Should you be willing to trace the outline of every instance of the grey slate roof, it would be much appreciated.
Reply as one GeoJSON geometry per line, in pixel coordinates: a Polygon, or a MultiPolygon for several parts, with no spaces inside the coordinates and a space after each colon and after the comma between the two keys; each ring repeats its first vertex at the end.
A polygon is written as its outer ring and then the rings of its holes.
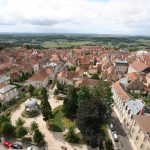
{"type": "Polygon", "coordinates": [[[125,60],[123,61],[119,60],[114,63],[124,64],[128,64],[129,63],[125,60]]]}
{"type": "Polygon", "coordinates": [[[15,85],[8,85],[4,86],[4,87],[0,89],[0,93],[3,94],[15,88],[15,85]]]}
{"type": "Polygon", "coordinates": [[[133,115],[137,115],[140,110],[143,110],[141,109],[145,106],[141,100],[130,100],[126,102],[126,106],[128,106],[131,111],[131,112],[133,115]]]}
{"type": "Polygon", "coordinates": [[[28,99],[25,103],[25,107],[28,108],[34,107],[37,106],[37,100],[34,98],[30,98],[32,99],[28,99]]]}
{"type": "Polygon", "coordinates": [[[6,82],[6,81],[10,80],[10,78],[5,76],[1,76],[0,79],[0,83],[6,82]]]}
{"type": "Polygon", "coordinates": [[[128,85],[128,82],[126,78],[122,78],[118,81],[123,85],[128,85]]]}

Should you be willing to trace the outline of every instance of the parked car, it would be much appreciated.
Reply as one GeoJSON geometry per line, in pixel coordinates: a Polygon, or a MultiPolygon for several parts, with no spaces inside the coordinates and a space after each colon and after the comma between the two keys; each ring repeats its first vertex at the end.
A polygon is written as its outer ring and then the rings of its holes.
{"type": "Polygon", "coordinates": [[[19,144],[13,144],[12,148],[15,149],[23,149],[23,146],[19,144]]]}
{"type": "Polygon", "coordinates": [[[31,147],[28,147],[27,150],[36,150],[31,147]]]}
{"type": "Polygon", "coordinates": [[[8,148],[12,148],[13,146],[13,144],[12,143],[8,141],[4,141],[3,144],[4,146],[8,148]]]}
{"type": "Polygon", "coordinates": [[[119,139],[117,133],[116,132],[112,132],[115,143],[116,141],[117,143],[119,139]]]}
{"type": "Polygon", "coordinates": [[[114,127],[112,123],[108,125],[110,126],[109,127],[111,130],[112,132],[114,129],[114,127]]]}

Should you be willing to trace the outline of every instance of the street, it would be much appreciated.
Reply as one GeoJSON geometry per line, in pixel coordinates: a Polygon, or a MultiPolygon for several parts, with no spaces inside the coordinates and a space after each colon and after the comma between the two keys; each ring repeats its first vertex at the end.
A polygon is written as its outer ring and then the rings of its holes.
{"type": "Polygon", "coordinates": [[[129,141],[123,128],[118,118],[117,117],[116,113],[114,111],[112,114],[112,123],[114,127],[114,131],[116,131],[119,138],[119,141],[117,142],[115,142],[117,150],[133,150],[133,149],[129,141]]]}

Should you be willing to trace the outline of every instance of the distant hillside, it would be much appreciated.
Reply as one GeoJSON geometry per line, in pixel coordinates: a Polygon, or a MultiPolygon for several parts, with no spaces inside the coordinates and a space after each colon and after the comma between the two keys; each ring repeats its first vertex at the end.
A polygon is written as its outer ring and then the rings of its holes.
{"type": "Polygon", "coordinates": [[[133,51],[141,49],[150,49],[150,37],[138,36],[132,36],[114,35],[110,35],[82,34],[34,34],[35,33],[31,34],[12,34],[7,33],[3,34],[0,34],[0,49],[11,47],[24,46],[30,49],[31,48],[41,49],[46,48],[56,48],[60,49],[65,48],[69,48],[85,46],[100,45],[100,46],[120,48],[127,48],[131,51],[133,51]]]}

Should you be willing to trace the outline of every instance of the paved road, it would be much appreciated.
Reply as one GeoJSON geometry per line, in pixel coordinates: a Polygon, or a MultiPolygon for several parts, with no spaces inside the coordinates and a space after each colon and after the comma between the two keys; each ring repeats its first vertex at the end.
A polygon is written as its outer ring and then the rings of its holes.
{"type": "Polygon", "coordinates": [[[114,130],[116,131],[119,138],[119,141],[114,143],[116,143],[117,150],[133,150],[133,149],[128,139],[122,126],[118,118],[117,117],[116,113],[114,111],[112,114],[112,122],[114,126],[114,130]]]}

